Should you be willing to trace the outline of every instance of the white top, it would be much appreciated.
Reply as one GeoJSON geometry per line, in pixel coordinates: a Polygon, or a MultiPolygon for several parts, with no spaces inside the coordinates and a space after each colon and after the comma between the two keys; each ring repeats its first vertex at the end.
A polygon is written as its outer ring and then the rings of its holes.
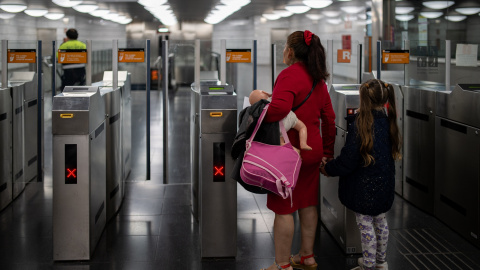
{"type": "MultiPolygon", "coordinates": [[[[288,115],[283,119],[282,120],[284,124],[285,130],[287,131],[295,126],[298,120],[297,116],[296,115],[293,111],[290,111],[288,115]]],[[[280,130],[280,134],[281,136],[281,132],[280,130]]]]}

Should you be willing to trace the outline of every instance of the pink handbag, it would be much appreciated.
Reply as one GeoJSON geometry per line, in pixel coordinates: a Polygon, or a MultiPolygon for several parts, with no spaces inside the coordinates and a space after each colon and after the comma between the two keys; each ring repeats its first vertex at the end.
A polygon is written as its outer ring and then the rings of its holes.
{"type": "Polygon", "coordinates": [[[280,196],[284,199],[290,197],[292,207],[293,205],[292,196],[292,192],[295,187],[298,177],[301,165],[301,160],[300,156],[293,148],[289,140],[282,119],[279,123],[282,134],[285,141],[285,145],[270,145],[254,141],[253,140],[263,120],[269,105],[266,105],[263,110],[258,120],[255,128],[251,136],[246,142],[246,148],[240,173],[242,179],[247,184],[264,188],[280,196]]]}

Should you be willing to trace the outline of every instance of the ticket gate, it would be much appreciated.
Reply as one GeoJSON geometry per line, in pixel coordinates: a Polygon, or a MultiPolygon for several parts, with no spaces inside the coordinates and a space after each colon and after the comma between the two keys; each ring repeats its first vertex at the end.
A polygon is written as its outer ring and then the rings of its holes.
{"type": "MultiPolygon", "coordinates": [[[[131,132],[132,127],[131,124],[131,105],[132,107],[131,99],[131,74],[126,71],[118,71],[118,87],[120,87],[121,105],[121,123],[122,143],[123,153],[122,151],[123,167],[123,182],[121,191],[123,197],[125,193],[125,185],[124,183],[127,179],[131,171],[131,143],[132,139],[131,132]]],[[[113,71],[104,71],[103,79],[102,81],[93,83],[92,86],[107,87],[113,87],[113,71]]]]}
{"type": "Polygon", "coordinates": [[[403,161],[404,165],[403,188],[403,197],[419,208],[433,215],[434,205],[435,175],[435,125],[436,103],[436,90],[424,87],[406,86],[402,86],[404,97],[404,129],[403,150],[404,156],[403,161]]]}
{"type": "Polygon", "coordinates": [[[9,82],[13,85],[23,85],[23,98],[24,128],[23,126],[24,134],[24,178],[25,182],[29,182],[33,180],[37,177],[37,163],[38,157],[37,144],[38,110],[38,86],[35,72],[13,72],[9,82]]]}
{"type": "Polygon", "coordinates": [[[435,216],[463,236],[469,241],[480,248],[480,225],[479,221],[480,211],[480,156],[479,152],[480,146],[480,84],[459,84],[451,91],[445,91],[437,92],[435,124],[436,133],[435,140],[435,151],[436,155],[435,166],[435,205],[434,212],[435,216]]]}
{"type": "Polygon", "coordinates": [[[107,116],[105,124],[106,128],[106,200],[106,217],[107,221],[113,217],[119,209],[123,200],[124,195],[122,192],[124,189],[123,173],[122,154],[122,125],[121,127],[122,119],[121,95],[120,88],[115,89],[111,88],[101,88],[100,92],[105,104],[105,108],[107,116]]]}
{"type": "Polygon", "coordinates": [[[191,140],[193,149],[191,158],[192,162],[192,211],[195,218],[199,220],[201,253],[201,258],[216,257],[235,257],[237,249],[237,182],[229,178],[234,164],[230,151],[237,131],[237,98],[232,85],[201,85],[199,93],[192,89],[192,109],[191,140]]]}
{"type": "MultiPolygon", "coordinates": [[[[339,181],[338,177],[326,177],[321,174],[320,187],[320,213],[321,220],[325,227],[346,254],[354,254],[362,252],[360,236],[357,228],[355,213],[344,206],[340,201],[338,197],[338,191],[339,181]]],[[[345,118],[348,115],[354,114],[360,103],[359,94],[359,89],[360,85],[356,84],[349,85],[345,84],[333,84],[329,91],[332,103],[336,116],[336,132],[334,152],[335,157],[339,155],[342,148],[345,144],[347,132],[347,122],[345,118]]]]}
{"type": "Polygon", "coordinates": [[[12,158],[12,149],[13,145],[12,138],[12,105],[11,88],[0,88],[0,162],[0,210],[4,209],[12,200],[12,171],[13,167],[12,158]]]}
{"type": "MultiPolygon", "coordinates": [[[[118,85],[121,91],[122,109],[122,135],[123,137],[122,142],[123,146],[124,174],[124,182],[127,179],[131,171],[131,149],[132,139],[131,110],[132,102],[131,91],[131,73],[124,71],[118,71],[118,85]]],[[[103,86],[113,86],[113,71],[104,71],[103,82],[103,86]]],[[[125,190],[123,188],[122,193],[124,194],[125,190]]]]}
{"type": "Polygon", "coordinates": [[[25,186],[24,156],[25,150],[24,138],[25,134],[24,125],[24,118],[25,114],[24,107],[24,90],[25,84],[22,82],[18,83],[10,83],[11,87],[12,99],[12,125],[13,131],[12,136],[13,150],[12,148],[13,172],[12,199],[14,199],[24,190],[25,186]]]}
{"type": "Polygon", "coordinates": [[[67,86],[61,94],[56,95],[53,99],[52,112],[53,158],[56,162],[53,168],[53,257],[54,261],[65,260],[89,260],[106,224],[106,213],[105,208],[106,198],[106,140],[105,105],[98,87],[80,86],[67,86]]]}

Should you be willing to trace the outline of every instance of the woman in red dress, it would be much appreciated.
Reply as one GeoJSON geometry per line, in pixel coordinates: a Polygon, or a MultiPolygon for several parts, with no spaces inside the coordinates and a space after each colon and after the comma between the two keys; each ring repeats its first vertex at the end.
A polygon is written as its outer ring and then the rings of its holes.
{"type": "MultiPolygon", "coordinates": [[[[308,135],[307,144],[313,148],[310,152],[301,150],[302,164],[298,180],[293,193],[293,207],[289,198],[285,200],[279,196],[272,193],[268,194],[267,207],[275,213],[274,227],[275,261],[267,270],[282,269],[318,269],[313,252],[318,216],[317,211],[319,187],[319,167],[327,160],[333,158],[335,134],[335,116],[325,81],[329,76],[326,66],[326,60],[325,51],[318,36],[307,30],[294,32],[288,36],[287,42],[283,52],[284,62],[289,66],[280,73],[275,83],[272,95],[272,100],[266,115],[266,122],[280,121],[287,115],[291,109],[301,103],[309,95],[315,79],[317,84],[310,96],[295,112],[298,118],[307,125],[308,135]],[[294,232],[294,224],[293,213],[298,210],[301,229],[301,247],[298,254],[291,255],[291,248],[294,232]]],[[[289,139],[293,146],[300,148],[298,133],[293,129],[288,132],[289,139]]]]}

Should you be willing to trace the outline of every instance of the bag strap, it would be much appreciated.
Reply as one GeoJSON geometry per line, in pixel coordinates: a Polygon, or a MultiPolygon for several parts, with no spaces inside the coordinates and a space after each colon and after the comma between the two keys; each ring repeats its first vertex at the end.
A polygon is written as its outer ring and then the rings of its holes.
{"type": "Polygon", "coordinates": [[[317,81],[315,80],[314,79],[312,88],[310,92],[304,100],[298,105],[293,108],[292,107],[292,111],[295,111],[296,110],[306,102],[312,93],[317,84],[317,81]]]}
{"type": "MultiPolygon", "coordinates": [[[[248,149],[255,136],[266,114],[269,104],[267,104],[263,109],[261,114],[257,122],[254,130],[250,138],[246,141],[247,143],[247,147],[248,149]]],[[[286,144],[289,143],[288,135],[287,134],[283,123],[283,119],[279,121],[279,124],[282,135],[286,144]]]]}

